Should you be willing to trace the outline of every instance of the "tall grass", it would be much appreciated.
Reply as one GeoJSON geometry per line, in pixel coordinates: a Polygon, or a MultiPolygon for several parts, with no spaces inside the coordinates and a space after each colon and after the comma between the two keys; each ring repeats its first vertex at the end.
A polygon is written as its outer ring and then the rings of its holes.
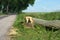
{"type": "Polygon", "coordinates": [[[41,13],[36,14],[38,13],[33,14],[35,13],[30,14],[32,13],[28,14],[30,13],[24,14],[26,13],[19,14],[17,15],[16,20],[13,26],[15,26],[13,27],[19,29],[17,30],[18,34],[19,35],[15,35],[17,36],[10,39],[17,40],[60,40],[60,30],[53,32],[53,29],[49,31],[48,30],[47,31],[45,27],[38,24],[36,24],[34,25],[34,29],[32,28],[25,28],[27,27],[19,22],[23,21],[24,23],[25,19],[24,21],[24,17],[28,15],[34,17],[35,18],[39,18],[47,20],[60,20],[60,12],[51,12],[51,13],[39,14],[41,13]]]}

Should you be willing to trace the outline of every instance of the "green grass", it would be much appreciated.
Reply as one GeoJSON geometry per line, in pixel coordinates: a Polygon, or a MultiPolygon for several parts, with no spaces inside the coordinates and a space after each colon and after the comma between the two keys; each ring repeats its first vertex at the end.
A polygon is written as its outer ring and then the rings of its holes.
{"type": "Polygon", "coordinates": [[[1,15],[5,15],[7,14],[1,13],[0,14],[1,15]]]}
{"type": "Polygon", "coordinates": [[[36,24],[35,23],[34,28],[25,28],[27,27],[19,22],[23,21],[24,23],[24,20],[25,22],[24,17],[28,15],[34,17],[35,18],[39,18],[47,20],[60,20],[60,12],[53,12],[49,13],[44,13],[46,14],[38,13],[25,13],[19,14],[17,15],[16,20],[13,26],[15,26],[13,27],[19,29],[15,32],[18,32],[18,35],[15,35],[17,36],[10,39],[15,40],[60,40],[60,30],[53,32],[53,29],[49,31],[45,29],[45,27],[38,24],[36,24]]]}

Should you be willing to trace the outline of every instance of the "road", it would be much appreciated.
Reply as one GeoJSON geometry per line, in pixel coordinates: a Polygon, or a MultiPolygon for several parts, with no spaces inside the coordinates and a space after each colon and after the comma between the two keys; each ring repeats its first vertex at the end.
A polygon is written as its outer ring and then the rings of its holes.
{"type": "Polygon", "coordinates": [[[2,19],[8,16],[9,15],[0,15],[0,19],[2,19]]]}
{"type": "Polygon", "coordinates": [[[7,37],[7,33],[12,26],[12,24],[13,24],[16,17],[16,15],[11,15],[2,19],[0,19],[0,40],[8,40],[7,37]]]}

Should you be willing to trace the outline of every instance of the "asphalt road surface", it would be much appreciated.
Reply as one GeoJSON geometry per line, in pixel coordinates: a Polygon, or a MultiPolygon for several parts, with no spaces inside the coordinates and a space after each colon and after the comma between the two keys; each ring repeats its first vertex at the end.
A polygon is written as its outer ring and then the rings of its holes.
{"type": "Polygon", "coordinates": [[[7,35],[7,33],[12,26],[12,24],[13,24],[16,17],[16,15],[11,15],[9,16],[8,16],[2,19],[0,19],[0,40],[8,40],[7,35]]]}

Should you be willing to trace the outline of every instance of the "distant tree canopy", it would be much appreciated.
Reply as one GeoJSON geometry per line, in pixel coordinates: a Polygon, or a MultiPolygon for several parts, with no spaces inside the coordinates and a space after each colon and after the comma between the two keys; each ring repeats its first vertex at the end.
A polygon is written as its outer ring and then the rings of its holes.
{"type": "Polygon", "coordinates": [[[35,0],[0,0],[0,11],[3,12],[8,12],[6,13],[11,12],[17,12],[21,11],[25,9],[30,5],[28,4],[33,5],[35,0]]]}

